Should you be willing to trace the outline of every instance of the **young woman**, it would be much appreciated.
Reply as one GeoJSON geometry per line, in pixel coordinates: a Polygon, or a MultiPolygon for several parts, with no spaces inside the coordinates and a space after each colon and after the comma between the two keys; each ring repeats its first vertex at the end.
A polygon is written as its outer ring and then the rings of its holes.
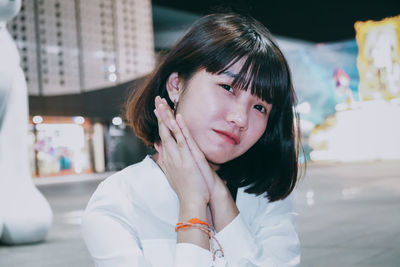
{"type": "Polygon", "coordinates": [[[157,153],[113,175],[100,184],[90,201],[83,217],[82,226],[83,235],[89,251],[97,266],[200,266],[298,266],[300,259],[299,242],[295,228],[295,209],[292,192],[297,182],[299,136],[297,118],[294,109],[296,99],[287,62],[266,28],[254,19],[235,14],[213,14],[200,19],[174,47],[154,71],[144,85],[127,104],[127,118],[137,135],[148,145],[156,149],[157,153]]]}

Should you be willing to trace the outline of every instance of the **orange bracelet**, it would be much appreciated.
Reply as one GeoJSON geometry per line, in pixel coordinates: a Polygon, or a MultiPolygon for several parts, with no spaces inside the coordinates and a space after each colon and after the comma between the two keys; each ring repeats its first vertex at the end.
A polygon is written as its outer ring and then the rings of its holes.
{"type": "Polygon", "coordinates": [[[197,218],[192,218],[186,223],[178,222],[176,225],[175,231],[177,232],[181,229],[186,228],[195,228],[200,230],[204,232],[209,236],[211,248],[213,259],[214,262],[215,260],[217,251],[220,251],[222,256],[224,256],[224,253],[222,247],[220,243],[215,236],[214,232],[211,228],[209,224],[197,218]],[[215,251],[214,247],[213,240],[215,240],[219,247],[219,249],[215,251]]]}
{"type": "Polygon", "coordinates": [[[190,219],[188,222],[194,224],[198,224],[207,225],[205,226],[210,227],[210,225],[206,222],[199,220],[201,219],[195,218],[190,219]]]}
{"type": "MultiPolygon", "coordinates": [[[[188,223],[190,224],[207,225],[205,226],[210,227],[210,225],[208,223],[201,220],[197,218],[190,218],[192,219],[188,220],[188,223]]],[[[191,225],[185,224],[181,222],[178,222],[176,225],[178,226],[175,228],[175,232],[176,231],[182,228],[191,227],[191,225]]]]}
{"type": "MultiPolygon", "coordinates": [[[[188,220],[188,223],[195,224],[200,224],[205,225],[209,227],[210,226],[209,224],[205,222],[200,220],[201,219],[195,218],[191,218],[193,219],[188,220]]],[[[184,223],[178,222],[177,225],[180,225],[184,223]]]]}

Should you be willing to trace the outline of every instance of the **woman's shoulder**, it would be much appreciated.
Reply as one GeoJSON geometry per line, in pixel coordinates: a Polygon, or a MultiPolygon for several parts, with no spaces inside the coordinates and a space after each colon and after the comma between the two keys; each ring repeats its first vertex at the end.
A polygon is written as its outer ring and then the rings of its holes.
{"type": "Polygon", "coordinates": [[[248,217],[254,219],[258,217],[267,215],[272,216],[277,216],[290,213],[295,213],[295,190],[288,196],[284,199],[270,202],[268,198],[265,194],[260,195],[250,194],[245,192],[246,188],[239,188],[238,192],[237,201],[237,205],[241,213],[245,214],[247,218],[248,217]]]}
{"type": "Polygon", "coordinates": [[[148,154],[143,160],[137,163],[131,165],[113,174],[100,183],[99,188],[104,187],[111,187],[123,184],[123,185],[135,183],[139,183],[148,177],[153,175],[154,173],[158,171],[156,165],[148,154]]]}
{"type": "Polygon", "coordinates": [[[88,204],[88,208],[94,208],[98,206],[112,206],[120,204],[123,202],[129,201],[128,196],[132,193],[132,189],[139,186],[146,181],[148,176],[151,176],[151,173],[154,172],[154,167],[152,164],[152,160],[150,156],[146,156],[142,161],[131,165],[113,174],[100,183],[95,191],[92,196],[88,204]]]}
{"type": "Polygon", "coordinates": [[[239,201],[245,202],[248,204],[254,204],[256,203],[264,208],[267,208],[273,206],[293,206],[294,204],[296,191],[295,190],[285,198],[280,200],[275,201],[273,202],[269,201],[267,193],[262,194],[258,195],[246,192],[247,187],[242,187],[238,189],[238,194],[237,198],[241,200],[239,201]]]}

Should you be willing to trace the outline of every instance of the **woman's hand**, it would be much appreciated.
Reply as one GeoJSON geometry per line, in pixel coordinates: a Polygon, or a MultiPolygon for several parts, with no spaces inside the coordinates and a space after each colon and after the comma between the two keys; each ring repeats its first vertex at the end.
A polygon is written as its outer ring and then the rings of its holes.
{"type": "MultiPolygon", "coordinates": [[[[162,142],[154,145],[159,154],[156,160],[163,170],[171,186],[178,196],[180,203],[179,221],[184,222],[194,218],[198,218],[203,221],[207,220],[206,210],[209,199],[209,195],[207,186],[191,155],[184,137],[172,114],[165,100],[161,100],[161,97],[156,97],[155,102],[156,109],[154,111],[158,119],[159,133],[162,142]]],[[[208,235],[198,229],[180,230],[177,235],[177,243],[192,243],[205,249],[209,249],[209,244],[208,235]]]]}
{"type": "Polygon", "coordinates": [[[194,140],[191,135],[187,127],[181,114],[177,114],[176,120],[184,136],[189,149],[198,169],[201,173],[204,180],[207,185],[210,201],[217,196],[220,191],[225,187],[225,184],[211,167],[204,154],[199,148],[194,140]]]}
{"type": "MultiPolygon", "coordinates": [[[[178,149],[183,150],[179,153],[176,152],[176,148],[172,144],[171,149],[164,149],[156,144],[156,149],[160,154],[162,159],[167,161],[165,152],[170,153],[175,150],[174,154],[180,154],[181,159],[185,159],[189,165],[187,165],[193,172],[196,182],[199,182],[199,177],[201,177],[206,186],[206,189],[208,194],[205,198],[211,209],[212,221],[215,228],[218,232],[222,229],[236,217],[239,212],[235,203],[226,185],[211,167],[204,154],[199,148],[190,133],[181,115],[177,114],[176,119],[173,117],[172,112],[164,99],[156,97],[156,105],[157,109],[155,111],[159,121],[160,135],[163,144],[165,139],[172,143],[170,139],[172,137],[168,130],[171,130],[175,138],[178,149]]],[[[185,187],[186,183],[174,178],[172,182],[170,181],[171,185],[179,196],[178,190],[183,194],[193,191],[192,197],[200,193],[204,196],[204,183],[201,187],[201,190],[197,190],[191,186],[185,187]]],[[[182,166],[176,166],[170,169],[177,173],[186,172],[184,167],[181,171],[176,171],[176,168],[182,168],[182,166]]]]}
{"type": "Polygon", "coordinates": [[[171,186],[175,191],[180,201],[181,205],[191,205],[198,206],[200,205],[206,207],[210,199],[207,185],[204,180],[202,174],[199,170],[195,161],[192,156],[184,136],[173,115],[166,101],[161,99],[160,97],[156,97],[155,102],[155,113],[158,119],[159,133],[162,142],[154,145],[159,154],[159,162],[168,179],[171,186]]]}
{"type": "Polygon", "coordinates": [[[190,151],[208,187],[210,201],[209,202],[213,224],[216,231],[218,232],[231,222],[238,214],[239,212],[235,203],[225,183],[216,173],[211,167],[204,155],[195,142],[186,126],[182,116],[177,113],[176,120],[181,129],[187,143],[190,151]]]}

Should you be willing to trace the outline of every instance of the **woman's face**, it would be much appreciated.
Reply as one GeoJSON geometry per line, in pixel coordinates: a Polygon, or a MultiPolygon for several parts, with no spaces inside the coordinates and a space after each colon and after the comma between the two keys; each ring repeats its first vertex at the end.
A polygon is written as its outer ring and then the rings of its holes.
{"type": "Polygon", "coordinates": [[[265,131],[269,112],[271,108],[271,105],[250,93],[250,89],[246,91],[237,89],[231,87],[234,78],[239,72],[242,65],[241,60],[222,74],[211,74],[203,69],[195,73],[190,80],[185,83],[185,88],[184,93],[180,95],[178,108],[177,112],[182,115],[194,139],[209,161],[216,164],[221,164],[229,161],[243,154],[258,141],[265,131]]]}

